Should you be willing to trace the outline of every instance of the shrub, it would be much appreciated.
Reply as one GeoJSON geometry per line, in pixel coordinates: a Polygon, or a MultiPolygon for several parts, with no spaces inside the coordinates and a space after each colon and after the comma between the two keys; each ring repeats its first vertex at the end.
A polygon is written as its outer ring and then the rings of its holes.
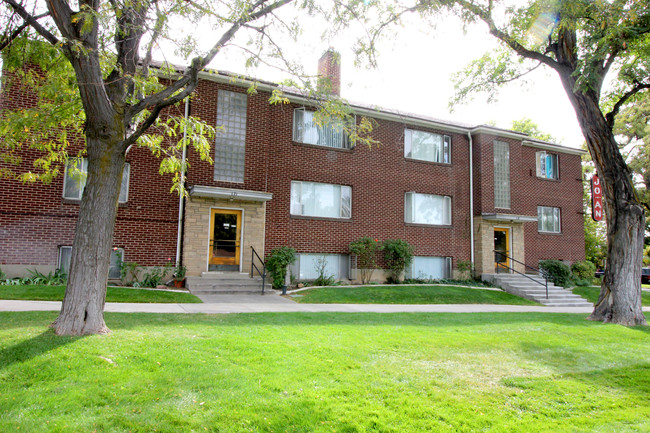
{"type": "Polygon", "coordinates": [[[572,273],[576,279],[591,281],[595,277],[596,267],[592,262],[586,261],[577,261],[572,264],[571,269],[572,273]]]}
{"type": "Polygon", "coordinates": [[[368,237],[363,237],[349,244],[349,253],[357,256],[357,268],[360,269],[361,279],[361,283],[365,284],[369,283],[373,272],[377,267],[376,258],[376,254],[380,247],[378,240],[368,237]]]}
{"type": "Polygon", "coordinates": [[[383,242],[382,248],[384,255],[385,265],[384,269],[388,272],[387,283],[392,284],[400,283],[400,278],[406,267],[410,265],[413,259],[413,247],[403,240],[396,239],[394,240],[387,240],[383,242]]]}
{"type": "Polygon", "coordinates": [[[549,279],[555,284],[559,286],[565,287],[569,287],[571,284],[571,270],[569,266],[558,260],[545,260],[540,262],[540,268],[547,277],[549,279]]]}
{"type": "Polygon", "coordinates": [[[141,283],[138,285],[141,287],[150,287],[155,288],[162,283],[166,276],[170,268],[168,265],[163,267],[155,267],[149,272],[144,274],[141,283]]]}
{"type": "Polygon", "coordinates": [[[473,266],[471,261],[469,260],[458,260],[457,265],[457,269],[460,273],[463,276],[460,278],[467,280],[471,279],[473,275],[472,274],[473,266]]]}
{"type": "Polygon", "coordinates": [[[6,279],[6,275],[2,270],[0,267],[0,281],[4,280],[6,279]]]}
{"type": "Polygon", "coordinates": [[[287,267],[288,266],[296,261],[296,253],[295,249],[284,246],[272,250],[266,258],[266,268],[271,277],[272,283],[272,287],[275,289],[280,289],[284,284],[287,267]]]}
{"type": "Polygon", "coordinates": [[[318,259],[315,265],[315,269],[319,276],[314,280],[313,284],[316,286],[328,286],[333,285],[337,282],[333,275],[327,275],[326,273],[327,261],[325,257],[321,255],[318,259]]]}

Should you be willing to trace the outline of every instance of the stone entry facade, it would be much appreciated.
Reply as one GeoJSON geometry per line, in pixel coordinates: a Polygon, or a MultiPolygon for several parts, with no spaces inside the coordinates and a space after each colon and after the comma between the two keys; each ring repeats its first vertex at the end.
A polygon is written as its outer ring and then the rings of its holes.
{"type": "Polygon", "coordinates": [[[242,210],[241,258],[240,267],[240,272],[249,272],[251,267],[251,245],[262,257],[264,253],[264,245],[266,206],[265,202],[244,201],[198,197],[191,197],[186,201],[184,226],[183,249],[183,261],[186,267],[188,276],[199,276],[204,272],[208,272],[208,258],[209,250],[211,209],[217,208],[224,209],[237,209],[242,210]]]}
{"type": "MultiPolygon", "coordinates": [[[[489,217],[479,216],[474,218],[475,244],[475,275],[479,276],[482,274],[495,274],[494,232],[495,228],[505,228],[509,230],[510,257],[525,263],[524,224],[536,221],[536,218],[512,215],[504,215],[500,216],[497,214],[489,217]]],[[[510,266],[518,272],[526,273],[525,266],[515,262],[511,262],[510,266]]]]}

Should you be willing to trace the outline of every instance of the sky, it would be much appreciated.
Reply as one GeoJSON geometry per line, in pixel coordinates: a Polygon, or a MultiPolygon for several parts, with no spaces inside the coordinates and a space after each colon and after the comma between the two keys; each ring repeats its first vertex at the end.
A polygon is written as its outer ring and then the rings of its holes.
{"type": "MultiPolygon", "coordinates": [[[[455,17],[447,17],[433,29],[418,19],[405,22],[403,27],[397,27],[379,46],[377,68],[356,67],[352,46],[355,38],[348,33],[343,33],[328,41],[321,40],[319,31],[309,31],[310,24],[305,25],[304,35],[297,44],[287,43],[286,55],[300,61],[306,73],[316,74],[318,59],[330,46],[341,53],[341,96],[351,102],[358,102],[449,121],[478,125],[494,122],[497,127],[510,129],[513,121],[527,117],[537,123],[541,131],[547,132],[557,138],[559,143],[571,147],[580,147],[584,141],[573,110],[557,76],[553,71],[540,68],[531,75],[528,86],[515,82],[501,89],[497,103],[488,103],[484,95],[477,95],[472,102],[454,107],[451,113],[448,104],[454,92],[452,76],[470,62],[497,46],[496,40],[487,33],[487,28],[480,24],[472,25],[467,32],[462,32],[460,23],[455,17]]],[[[254,69],[246,69],[239,51],[231,50],[218,56],[209,67],[244,74],[268,81],[278,81],[290,77],[283,72],[264,66],[254,69]]]]}

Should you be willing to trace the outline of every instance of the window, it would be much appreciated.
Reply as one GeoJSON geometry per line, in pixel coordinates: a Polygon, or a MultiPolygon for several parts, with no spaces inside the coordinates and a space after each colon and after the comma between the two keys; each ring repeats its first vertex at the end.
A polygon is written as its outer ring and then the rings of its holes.
{"type": "Polygon", "coordinates": [[[291,181],[291,208],[290,213],[293,215],[312,216],[334,218],[351,218],[351,187],[338,185],[311,182],[291,181]]]}
{"type": "MultiPolygon", "coordinates": [[[[120,266],[120,260],[123,260],[124,252],[123,248],[113,248],[111,252],[109,270],[108,279],[118,279],[121,277],[120,266]]],[[[59,248],[58,263],[57,268],[63,271],[67,274],[69,274],[72,250],[72,246],[60,246],[59,248]]]]}
{"type": "Polygon", "coordinates": [[[447,279],[451,277],[451,265],[452,261],[451,257],[427,257],[415,256],[410,266],[406,270],[406,278],[428,279],[432,280],[437,279],[447,279]]]}
{"type": "Polygon", "coordinates": [[[509,148],[509,144],[505,142],[495,141],[493,146],[494,160],[494,204],[495,208],[501,208],[510,209],[510,171],[509,148]]]}
{"type": "Polygon", "coordinates": [[[434,225],[451,225],[451,197],[427,194],[421,194],[413,192],[409,192],[405,194],[405,222],[412,223],[434,225]]]}
{"type": "Polygon", "coordinates": [[[298,254],[296,262],[292,266],[291,273],[300,280],[314,280],[320,276],[321,267],[325,277],[333,277],[337,280],[348,279],[348,273],[349,259],[347,255],[335,254],[298,254]]]}
{"type": "Polygon", "coordinates": [[[548,154],[544,151],[536,152],[536,172],[538,177],[550,179],[559,179],[558,160],[558,156],[554,154],[548,154]]]}
{"type": "MultiPolygon", "coordinates": [[[[66,165],[64,177],[63,197],[67,199],[76,200],[80,200],[82,196],[86,183],[87,169],[87,158],[78,159],[76,158],[69,161],[66,165]]],[[[128,200],[128,195],[130,171],[130,163],[125,163],[124,169],[122,175],[122,179],[118,203],[126,203],[128,200]]]]}
{"type": "Polygon", "coordinates": [[[244,183],[245,161],[246,123],[247,117],[247,94],[220,90],[218,94],[217,107],[217,127],[215,145],[214,174],[214,180],[240,183],[244,183]]]}
{"type": "Polygon", "coordinates": [[[405,157],[420,160],[442,163],[450,163],[450,159],[451,137],[449,136],[414,130],[405,129],[405,157]]]}
{"type": "Polygon", "coordinates": [[[561,233],[560,216],[560,209],[553,207],[538,206],[538,231],[546,233],[561,233]]]}
{"type": "Polygon", "coordinates": [[[294,112],[294,117],[293,140],[301,143],[317,145],[334,148],[349,149],[349,144],[348,137],[345,131],[342,123],[333,123],[320,126],[314,121],[314,111],[308,111],[304,109],[296,109],[294,112]]]}

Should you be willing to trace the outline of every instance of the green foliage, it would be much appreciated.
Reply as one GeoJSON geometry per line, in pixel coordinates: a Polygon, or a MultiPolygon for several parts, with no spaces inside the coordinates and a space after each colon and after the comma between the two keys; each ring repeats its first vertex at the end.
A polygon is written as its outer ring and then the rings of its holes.
{"type": "Polygon", "coordinates": [[[163,283],[163,281],[169,273],[172,266],[170,261],[165,266],[152,268],[149,272],[144,273],[142,280],[139,285],[142,287],[150,287],[155,288],[163,283]]]}
{"type": "Polygon", "coordinates": [[[18,286],[21,285],[59,285],[66,284],[67,280],[67,274],[62,270],[58,269],[53,272],[49,272],[48,274],[44,274],[36,270],[28,270],[29,276],[21,278],[6,279],[5,275],[0,276],[0,285],[18,286]]]}
{"type": "Polygon", "coordinates": [[[575,261],[571,266],[571,271],[575,278],[582,280],[590,281],[594,278],[596,267],[592,262],[588,261],[575,261]]]}
{"type": "Polygon", "coordinates": [[[566,287],[570,287],[572,280],[571,275],[571,270],[569,266],[558,260],[545,260],[540,262],[539,266],[543,273],[555,284],[559,286],[566,287]]]}
{"type": "Polygon", "coordinates": [[[472,277],[473,266],[471,260],[458,260],[457,263],[457,269],[462,275],[464,279],[471,279],[472,277]]]}
{"type": "MultiPolygon", "coordinates": [[[[195,296],[188,293],[171,291],[138,289],[134,288],[112,287],[108,286],[106,297],[106,302],[127,303],[202,303],[202,301],[195,296]]],[[[62,301],[65,293],[65,286],[61,285],[44,285],[22,284],[14,284],[9,287],[0,287],[0,299],[13,300],[31,300],[54,301],[62,301]]]]}
{"type": "Polygon", "coordinates": [[[377,252],[381,247],[378,240],[368,237],[363,237],[354,241],[349,244],[349,250],[350,254],[357,256],[357,266],[360,271],[362,284],[368,284],[374,271],[377,267],[376,256],[377,252]]]}
{"type": "Polygon", "coordinates": [[[1,281],[5,280],[6,279],[6,275],[2,270],[0,267],[0,283],[1,285],[1,281]]]}
{"type": "Polygon", "coordinates": [[[403,240],[399,239],[393,239],[384,241],[382,247],[384,258],[385,267],[383,268],[388,272],[387,281],[389,283],[399,283],[402,274],[408,266],[412,263],[413,257],[413,247],[403,240]]]}
{"type": "Polygon", "coordinates": [[[270,252],[265,261],[267,270],[271,277],[272,281],[272,287],[275,289],[280,289],[284,285],[287,267],[296,261],[296,249],[284,246],[275,249],[270,252]]]}
{"type": "Polygon", "coordinates": [[[179,280],[183,280],[185,277],[187,270],[186,266],[182,265],[179,265],[174,268],[173,277],[174,279],[179,280]]]}
{"type": "Polygon", "coordinates": [[[526,134],[533,138],[549,142],[558,143],[558,140],[552,135],[546,132],[542,132],[539,127],[534,121],[529,118],[524,118],[517,120],[512,121],[511,129],[514,131],[521,132],[526,134]]]}

